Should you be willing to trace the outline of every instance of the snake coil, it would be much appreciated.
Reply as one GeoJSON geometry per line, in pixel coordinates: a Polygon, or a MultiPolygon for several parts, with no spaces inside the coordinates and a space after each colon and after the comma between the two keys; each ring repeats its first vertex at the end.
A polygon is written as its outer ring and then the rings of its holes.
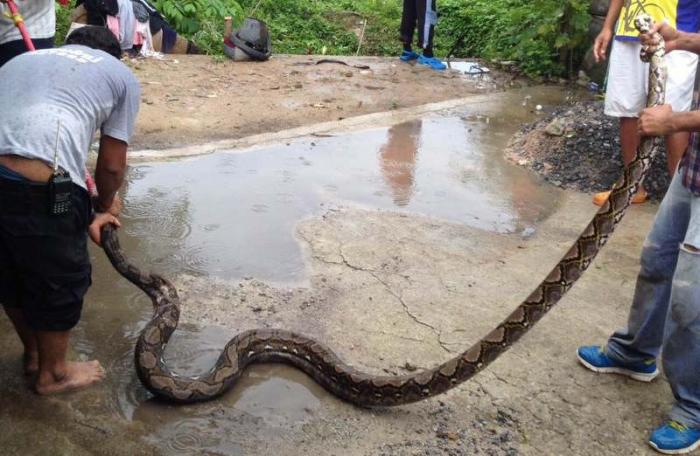
{"type": "MultiPolygon", "coordinates": [[[[394,406],[422,400],[450,390],[482,370],[515,343],[557,303],[589,266],[623,217],[632,197],[640,186],[660,145],[660,137],[642,139],[635,158],[614,186],[608,201],[604,204],[570,249],[533,293],[490,333],[459,355],[432,369],[401,376],[374,376],[359,371],[340,360],[329,348],[306,336],[279,329],[257,329],[239,333],[226,345],[212,369],[202,376],[188,378],[176,375],[164,364],[163,353],[172,334],[177,328],[180,309],[179,300],[175,287],[160,275],[144,273],[128,260],[121,248],[114,228],[108,227],[103,230],[103,247],[115,269],[149,296],[153,302],[154,314],[140,334],[135,350],[135,362],[138,376],[145,387],[155,395],[177,402],[186,403],[213,399],[232,388],[246,367],[253,363],[285,363],[299,368],[330,392],[342,399],[360,406],[394,406]]],[[[650,61],[648,107],[664,104],[666,76],[664,61],[665,48],[662,41],[653,53],[643,50],[644,58],[650,61]]],[[[634,23],[641,32],[649,32],[653,24],[650,17],[642,15],[634,23]]]]}

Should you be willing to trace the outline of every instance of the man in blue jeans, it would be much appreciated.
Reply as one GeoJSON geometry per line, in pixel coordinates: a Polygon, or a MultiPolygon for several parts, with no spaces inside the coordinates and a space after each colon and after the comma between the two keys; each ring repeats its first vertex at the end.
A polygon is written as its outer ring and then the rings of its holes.
{"type": "MultiPolygon", "coordinates": [[[[639,381],[650,382],[658,375],[657,359],[663,350],[663,368],[672,389],[676,401],[665,424],[653,431],[648,442],[656,450],[665,454],[681,454],[688,453],[700,447],[700,116],[698,95],[696,91],[693,109],[689,112],[673,112],[670,104],[644,110],[639,119],[639,131],[641,136],[663,136],[678,132],[692,132],[691,141],[658,212],[653,227],[644,244],[639,273],[627,328],[613,333],[605,347],[591,346],[579,347],[577,354],[581,363],[594,372],[622,374],[639,381]]],[[[655,28],[666,40],[667,51],[685,50],[700,54],[700,34],[679,32],[664,23],[655,28]]],[[[641,43],[652,48],[658,42],[650,35],[644,35],[641,43]]]]}

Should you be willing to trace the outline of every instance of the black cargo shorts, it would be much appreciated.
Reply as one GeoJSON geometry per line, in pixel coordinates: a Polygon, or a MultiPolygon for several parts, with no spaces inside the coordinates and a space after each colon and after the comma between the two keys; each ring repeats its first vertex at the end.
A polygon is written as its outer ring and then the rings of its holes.
{"type": "Polygon", "coordinates": [[[36,331],[68,331],[79,322],[84,297],[91,283],[91,267],[87,246],[87,228],[90,220],[91,204],[88,194],[84,189],[74,184],[72,201],[73,207],[70,213],[60,216],[49,216],[47,186],[26,181],[17,181],[0,177],[0,305],[22,309],[28,326],[36,331]]]}

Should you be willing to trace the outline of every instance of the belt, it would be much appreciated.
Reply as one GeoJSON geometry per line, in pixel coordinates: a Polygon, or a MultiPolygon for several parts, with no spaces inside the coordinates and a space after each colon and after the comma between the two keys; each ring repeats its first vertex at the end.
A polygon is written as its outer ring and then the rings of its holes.
{"type": "MultiPolygon", "coordinates": [[[[9,193],[22,193],[28,195],[40,195],[44,196],[48,194],[48,183],[34,182],[25,179],[21,181],[9,179],[0,175],[0,197],[7,195],[9,193]]],[[[74,183],[72,183],[74,194],[78,195],[82,193],[87,197],[88,195],[87,191],[83,188],[74,183]]]]}

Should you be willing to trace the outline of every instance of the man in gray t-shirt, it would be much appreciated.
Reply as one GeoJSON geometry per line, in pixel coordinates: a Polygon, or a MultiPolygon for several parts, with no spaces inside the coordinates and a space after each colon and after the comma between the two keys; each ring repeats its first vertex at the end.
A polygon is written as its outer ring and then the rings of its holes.
{"type": "Polygon", "coordinates": [[[121,50],[118,41],[108,29],[101,27],[84,27],[73,32],[64,47],[22,54],[0,68],[0,83],[13,102],[0,103],[0,301],[25,346],[24,367],[27,375],[36,375],[35,388],[39,394],[51,394],[88,386],[103,379],[104,371],[98,362],[66,362],[66,354],[70,331],[79,322],[84,296],[91,283],[91,269],[87,248],[87,233],[99,245],[101,228],[108,223],[118,225],[119,206],[116,194],[123,182],[126,165],[126,152],[139,108],[140,92],[138,81],[127,67],[118,60],[121,50]],[[85,166],[88,150],[94,134],[99,129],[101,136],[95,175],[98,195],[92,203],[85,187],[85,166]]]}

